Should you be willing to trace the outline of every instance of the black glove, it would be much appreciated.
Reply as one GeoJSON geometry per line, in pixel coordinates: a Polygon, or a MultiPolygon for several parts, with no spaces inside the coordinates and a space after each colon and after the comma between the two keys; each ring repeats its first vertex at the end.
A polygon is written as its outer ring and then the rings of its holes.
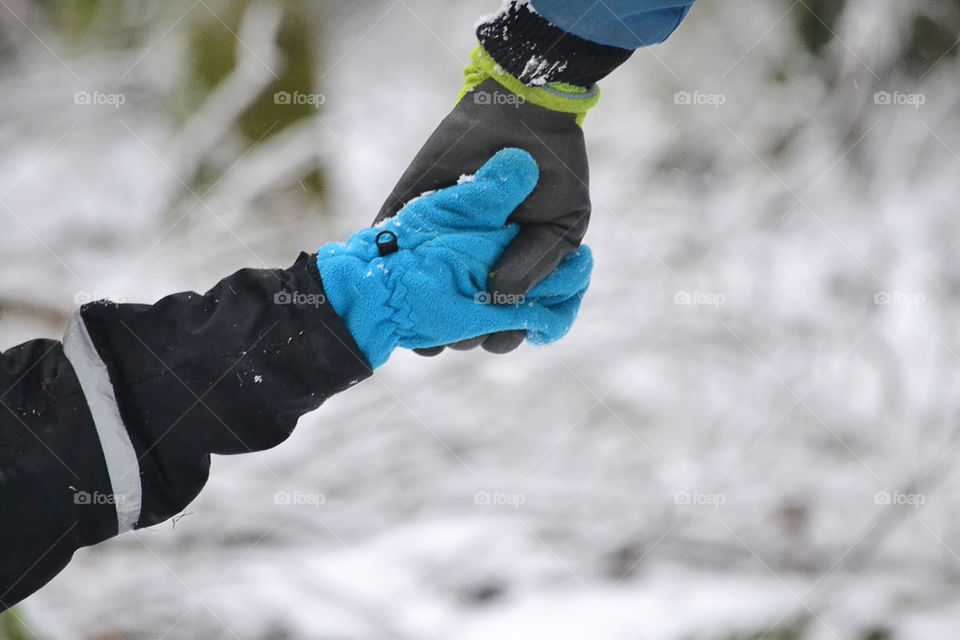
{"type": "MultiPolygon", "coordinates": [[[[588,182],[588,164],[581,122],[587,110],[596,104],[599,94],[593,83],[625,60],[632,52],[589,42],[550,25],[525,4],[513,4],[477,29],[481,44],[472,54],[473,62],[465,71],[466,85],[454,110],[443,120],[414,159],[379,212],[376,222],[395,215],[408,201],[425,192],[444,188],[456,183],[461,176],[475,173],[491,155],[506,147],[522,148],[534,156],[542,174],[535,190],[508,219],[521,225],[521,231],[492,268],[488,278],[489,300],[513,302],[555,269],[560,260],[577,249],[587,230],[591,209],[588,182]]],[[[449,345],[456,349],[467,349],[482,345],[488,352],[505,353],[514,350],[524,339],[524,331],[505,331],[449,345]]],[[[417,350],[425,356],[440,353],[444,347],[417,350]]]]}

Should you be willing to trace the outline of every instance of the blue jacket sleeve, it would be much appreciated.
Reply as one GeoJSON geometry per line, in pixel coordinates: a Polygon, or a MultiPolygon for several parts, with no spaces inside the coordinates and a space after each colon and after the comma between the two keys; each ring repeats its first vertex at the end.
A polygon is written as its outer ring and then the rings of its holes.
{"type": "Polygon", "coordinates": [[[631,50],[665,41],[685,18],[695,0],[605,0],[599,3],[588,0],[530,0],[534,10],[554,25],[569,33],[596,43],[631,50]]]}
{"type": "Polygon", "coordinates": [[[662,42],[668,38],[687,15],[695,0],[510,0],[494,15],[481,22],[477,28],[478,40],[485,51],[509,74],[530,86],[561,83],[587,88],[597,83],[626,61],[637,48],[662,42]]]}

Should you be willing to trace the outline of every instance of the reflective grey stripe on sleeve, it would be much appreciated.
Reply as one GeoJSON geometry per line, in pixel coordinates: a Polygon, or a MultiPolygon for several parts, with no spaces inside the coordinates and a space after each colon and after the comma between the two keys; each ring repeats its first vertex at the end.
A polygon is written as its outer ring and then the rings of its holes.
{"type": "Polygon", "coordinates": [[[132,530],[139,519],[142,499],[138,458],[122,419],[107,368],[97,352],[79,312],[73,315],[63,339],[64,353],[71,364],[79,381],[95,424],[111,482],[118,523],[118,533],[132,530]]]}

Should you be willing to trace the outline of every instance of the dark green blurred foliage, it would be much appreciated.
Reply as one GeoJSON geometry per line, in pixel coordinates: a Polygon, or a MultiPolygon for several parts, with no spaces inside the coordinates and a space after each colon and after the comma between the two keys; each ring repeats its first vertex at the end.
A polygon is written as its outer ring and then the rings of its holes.
{"type": "Polygon", "coordinates": [[[922,75],[934,65],[944,58],[955,58],[958,53],[958,38],[960,38],[960,0],[943,1],[944,9],[954,6],[952,11],[944,11],[939,21],[928,15],[917,16],[913,22],[909,48],[906,53],[906,60],[915,74],[922,75]]]}
{"type": "MultiPolygon", "coordinates": [[[[750,632],[737,633],[724,635],[717,637],[708,635],[709,640],[756,640],[804,640],[816,626],[822,624],[821,620],[815,625],[811,616],[805,615],[793,620],[786,621],[780,624],[776,624],[772,627],[750,632]]],[[[850,640],[894,640],[894,635],[887,627],[873,627],[857,632],[850,640]]],[[[696,640],[705,640],[700,637],[696,640]]]]}
{"type": "Polygon", "coordinates": [[[834,38],[837,22],[841,16],[845,7],[845,0],[807,0],[806,5],[802,4],[795,9],[798,13],[799,20],[798,27],[801,38],[807,49],[814,54],[819,54],[826,45],[834,38]]]}
{"type": "Polygon", "coordinates": [[[808,630],[810,626],[810,621],[809,617],[801,617],[800,619],[782,623],[770,628],[759,630],[755,632],[749,632],[719,636],[706,636],[707,638],[721,640],[803,640],[806,636],[808,630]]]}
{"type": "Polygon", "coordinates": [[[863,636],[863,640],[893,640],[894,637],[892,632],[885,628],[880,627],[866,631],[863,636]]]}
{"type": "MultiPolygon", "coordinates": [[[[901,49],[893,66],[916,77],[922,76],[935,65],[944,59],[956,57],[960,51],[960,0],[939,0],[920,6],[903,26],[909,36],[904,43],[891,42],[889,46],[901,49]]],[[[840,20],[850,7],[845,0],[807,0],[793,7],[794,16],[801,41],[809,52],[820,57],[836,39],[840,20]]]]}
{"type": "Polygon", "coordinates": [[[85,51],[102,51],[112,49],[130,49],[139,47],[147,37],[150,27],[156,24],[167,8],[174,8],[179,4],[175,2],[162,3],[127,0],[114,0],[108,3],[97,0],[37,0],[37,5],[43,8],[53,30],[57,32],[64,44],[73,49],[73,53],[81,53],[85,51]]]}
{"type": "MultiPolygon", "coordinates": [[[[158,40],[167,36],[167,30],[178,30],[187,47],[187,65],[182,69],[183,77],[176,91],[163,97],[159,108],[186,120],[236,67],[238,57],[247,45],[237,40],[245,14],[259,0],[209,0],[198,4],[185,0],[69,0],[37,0],[51,26],[74,53],[122,51],[151,51],[158,40]]],[[[277,104],[273,95],[279,91],[312,95],[323,93],[316,85],[320,65],[318,41],[321,21],[317,17],[320,12],[318,5],[307,0],[276,0],[275,5],[282,10],[282,20],[274,41],[279,56],[274,72],[277,76],[246,109],[234,124],[234,131],[249,145],[265,142],[294,123],[321,112],[323,107],[312,104],[277,104]]],[[[319,197],[324,193],[324,174],[316,170],[301,177],[293,187],[319,197]]],[[[220,178],[218,169],[201,164],[197,174],[187,180],[200,189],[220,178]]]]}
{"type": "MultiPolygon", "coordinates": [[[[277,77],[245,112],[238,123],[238,129],[250,143],[260,142],[278,133],[295,122],[317,114],[323,108],[308,104],[277,104],[274,98],[275,93],[282,91],[307,95],[321,93],[315,82],[319,66],[316,43],[317,34],[313,28],[307,3],[303,0],[286,0],[280,3],[283,8],[283,17],[275,42],[282,56],[282,63],[276,71],[277,77]]],[[[244,12],[255,0],[229,0],[213,3],[211,7],[217,15],[208,11],[200,12],[190,28],[190,38],[192,72],[202,96],[215,88],[235,68],[239,47],[245,46],[236,39],[244,12]]],[[[321,171],[314,171],[302,178],[300,186],[317,195],[323,195],[325,186],[321,171]]],[[[200,176],[201,182],[213,176],[200,176]]]]}
{"type": "Polygon", "coordinates": [[[0,614],[0,640],[42,640],[30,631],[25,621],[21,618],[16,609],[12,609],[0,614]]]}
{"type": "Polygon", "coordinates": [[[192,72],[203,93],[207,93],[213,89],[234,69],[236,62],[235,32],[239,25],[241,10],[241,3],[229,3],[218,13],[219,21],[212,15],[202,16],[196,20],[191,31],[190,40],[192,72]]]}
{"type": "MultiPolygon", "coordinates": [[[[317,34],[311,33],[305,5],[302,0],[287,0],[282,3],[284,12],[276,43],[284,58],[275,80],[245,114],[239,127],[252,142],[281,130],[300,119],[317,113],[317,108],[308,104],[277,105],[274,100],[274,93],[280,91],[307,94],[318,93],[313,83],[317,70],[314,42],[317,34]]],[[[210,91],[235,67],[239,47],[243,46],[236,38],[243,13],[254,0],[220,2],[216,7],[217,15],[207,12],[200,12],[192,27],[190,35],[192,71],[203,90],[210,91]]]]}
{"type": "Polygon", "coordinates": [[[41,3],[47,6],[58,26],[60,31],[65,35],[68,41],[78,44],[89,31],[96,21],[102,3],[97,0],[74,0],[70,2],[58,2],[54,0],[42,0],[41,3]]]}

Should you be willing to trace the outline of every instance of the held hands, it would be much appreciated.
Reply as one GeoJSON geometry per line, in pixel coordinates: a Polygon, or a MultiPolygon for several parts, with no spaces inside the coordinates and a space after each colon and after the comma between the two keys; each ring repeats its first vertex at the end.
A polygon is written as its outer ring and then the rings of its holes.
{"type": "MultiPolygon", "coordinates": [[[[504,72],[481,47],[472,53],[472,63],[465,71],[466,85],[455,108],[440,124],[406,170],[377,216],[378,222],[395,214],[407,202],[421,193],[455,184],[460,174],[474,172],[495,152],[505,147],[517,147],[530,151],[539,166],[540,178],[538,188],[511,213],[510,222],[520,223],[520,231],[490,270],[487,290],[508,296],[524,294],[555,269],[563,257],[575,251],[587,230],[591,209],[588,182],[588,162],[581,121],[599,99],[596,89],[586,90],[566,85],[529,87],[504,72]]],[[[522,331],[497,333],[454,345],[461,349],[482,345],[488,352],[505,353],[517,347],[524,338],[522,331]]],[[[442,351],[441,347],[421,353],[431,356],[442,351]]]]}
{"type": "Polygon", "coordinates": [[[394,348],[423,349],[504,331],[523,331],[531,344],[546,344],[559,339],[569,331],[589,283],[593,257],[586,246],[566,257],[528,293],[493,299],[487,285],[488,274],[520,231],[518,224],[506,224],[508,218],[533,190],[539,177],[538,165],[528,153],[518,149],[503,149],[474,175],[453,186],[410,201],[398,214],[374,228],[361,230],[344,243],[331,243],[320,248],[316,261],[330,301],[374,369],[386,362],[394,348]]]}

